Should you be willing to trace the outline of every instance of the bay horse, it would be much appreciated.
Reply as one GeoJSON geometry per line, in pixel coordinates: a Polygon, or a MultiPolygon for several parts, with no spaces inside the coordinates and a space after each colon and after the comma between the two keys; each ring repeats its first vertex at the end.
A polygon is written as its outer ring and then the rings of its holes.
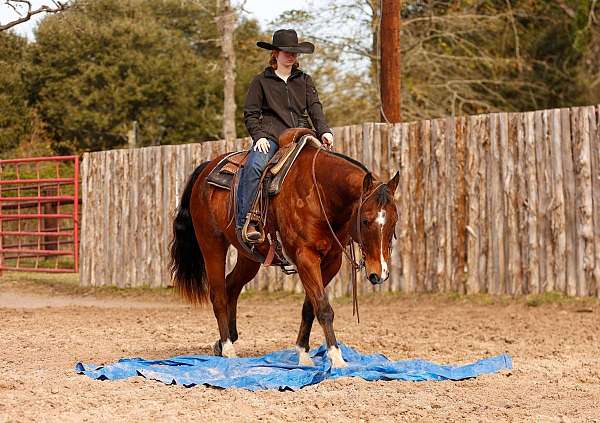
{"type": "MultiPolygon", "coordinates": [[[[345,362],[338,347],[333,328],[334,313],[324,290],[341,267],[343,248],[353,241],[359,244],[369,281],[373,284],[383,283],[388,277],[392,238],[398,217],[394,197],[399,180],[399,172],[387,183],[380,182],[359,162],[343,155],[307,144],[301,152],[289,172],[279,193],[270,199],[270,218],[265,225],[275,225],[286,257],[296,268],[305,292],[305,296],[296,344],[300,365],[314,365],[308,354],[311,329],[315,316],[323,329],[332,367],[346,367],[345,362]]],[[[205,178],[225,154],[198,166],[190,176],[181,198],[173,224],[174,237],[171,246],[171,266],[175,287],[189,302],[198,304],[205,303],[210,299],[217,322],[220,336],[214,347],[216,355],[236,357],[233,344],[238,338],[236,319],[237,301],[243,286],[254,278],[261,266],[238,242],[234,226],[230,220],[230,192],[208,184],[205,178]],[[237,249],[237,261],[232,271],[225,277],[225,266],[227,251],[230,245],[237,249]]],[[[295,137],[315,134],[312,130],[295,128],[295,137]]],[[[268,249],[266,240],[258,249],[265,256],[268,249]]]]}

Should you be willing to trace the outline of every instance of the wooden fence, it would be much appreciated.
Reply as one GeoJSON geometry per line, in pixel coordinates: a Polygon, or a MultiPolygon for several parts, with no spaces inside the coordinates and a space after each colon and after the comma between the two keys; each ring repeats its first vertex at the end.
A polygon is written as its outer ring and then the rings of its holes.
{"type": "MultiPolygon", "coordinates": [[[[371,123],[335,128],[336,150],[358,159],[384,180],[400,169],[401,181],[397,194],[399,208],[398,239],[394,245],[390,280],[377,289],[361,278],[359,290],[420,292],[453,291],[463,293],[517,294],[556,291],[579,296],[600,295],[600,131],[598,106],[519,113],[502,113],[421,121],[391,125],[371,123]]],[[[187,178],[196,165],[221,153],[248,147],[248,138],[229,143],[223,141],[100,152],[85,154],[81,172],[83,197],[80,284],[128,287],[147,285],[155,287],[169,285],[168,246],[171,236],[172,215],[187,178]]],[[[256,289],[302,291],[298,276],[286,276],[277,270],[263,268],[249,286],[256,289]]],[[[350,271],[346,262],[329,289],[332,296],[349,294],[350,271]]]]}

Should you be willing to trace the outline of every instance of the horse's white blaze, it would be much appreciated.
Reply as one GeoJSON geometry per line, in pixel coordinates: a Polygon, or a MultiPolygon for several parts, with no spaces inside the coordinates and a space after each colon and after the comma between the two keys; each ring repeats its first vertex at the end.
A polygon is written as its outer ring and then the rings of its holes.
{"type": "Polygon", "coordinates": [[[299,357],[299,362],[298,364],[302,366],[313,366],[315,365],[312,359],[304,348],[299,346],[295,347],[298,353],[299,357]]]}
{"type": "Polygon", "coordinates": [[[381,279],[384,280],[389,276],[388,266],[384,258],[383,249],[383,228],[386,222],[386,214],[385,210],[380,210],[376,219],[376,221],[380,226],[380,254],[381,270],[382,268],[381,275],[381,279]]]}
{"type": "Polygon", "coordinates": [[[228,339],[227,340],[222,346],[222,356],[228,358],[233,358],[237,357],[234,346],[233,346],[232,342],[228,339]]]}
{"type": "Polygon", "coordinates": [[[377,222],[380,226],[384,226],[386,222],[386,214],[385,210],[380,210],[378,213],[376,220],[376,224],[377,222]]]}
{"type": "Polygon", "coordinates": [[[328,354],[330,361],[331,359],[331,364],[332,368],[342,368],[347,367],[347,365],[342,356],[341,352],[337,346],[333,346],[328,349],[328,354]]]}

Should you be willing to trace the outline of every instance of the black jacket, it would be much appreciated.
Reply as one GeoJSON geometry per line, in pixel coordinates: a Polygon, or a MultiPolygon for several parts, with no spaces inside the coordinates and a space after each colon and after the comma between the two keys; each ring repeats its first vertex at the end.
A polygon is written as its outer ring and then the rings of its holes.
{"type": "Polygon", "coordinates": [[[280,134],[287,128],[300,127],[311,127],[308,118],[309,116],[319,139],[325,133],[331,131],[327,124],[314,82],[309,75],[298,69],[294,69],[286,82],[276,75],[275,71],[269,66],[252,80],[247,93],[244,111],[244,118],[246,127],[254,142],[263,137],[271,139],[277,142],[280,134]]]}

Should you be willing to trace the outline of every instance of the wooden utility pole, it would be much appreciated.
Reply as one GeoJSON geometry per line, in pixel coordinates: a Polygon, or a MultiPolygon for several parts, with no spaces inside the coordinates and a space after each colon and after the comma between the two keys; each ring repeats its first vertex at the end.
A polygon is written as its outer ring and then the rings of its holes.
{"type": "Polygon", "coordinates": [[[230,141],[236,139],[235,116],[236,109],[235,96],[235,52],[233,42],[233,38],[236,25],[236,18],[235,11],[232,9],[230,0],[218,0],[219,10],[219,16],[217,20],[221,41],[221,54],[223,62],[224,86],[223,130],[224,139],[230,141]]]}
{"type": "Polygon", "coordinates": [[[382,121],[387,121],[391,123],[396,123],[401,121],[401,94],[400,37],[400,22],[401,0],[382,0],[380,46],[380,91],[382,106],[382,121]]]}

